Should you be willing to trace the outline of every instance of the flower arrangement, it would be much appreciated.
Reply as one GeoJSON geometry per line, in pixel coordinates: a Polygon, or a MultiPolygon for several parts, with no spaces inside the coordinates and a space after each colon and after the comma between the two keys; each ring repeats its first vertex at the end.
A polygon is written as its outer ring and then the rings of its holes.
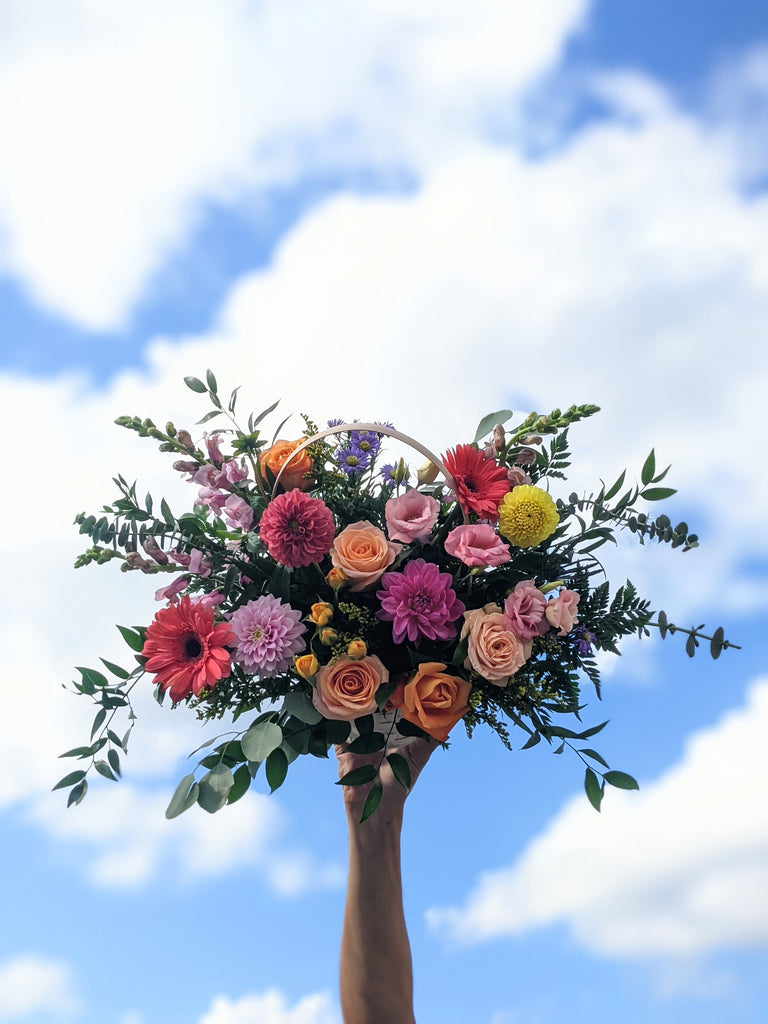
{"type": "Polygon", "coordinates": [[[589,404],[527,417],[509,430],[510,411],[485,416],[471,443],[458,443],[439,457],[388,424],[330,422],[322,431],[305,417],[304,436],[290,441],[262,437],[262,425],[277,403],[240,427],[235,419],[237,388],[224,405],[211,370],[204,381],[187,376],[186,384],[214,405],[198,424],[226,415],[233,426],[204,433],[199,442],[169,422],[162,431],[149,420],[122,416],[116,423],[160,442],[160,449],[177,457],[173,467],[197,488],[191,510],[175,516],[166,500],[138,499],[135,486],[116,476],[119,497],[98,516],[79,514],[75,521],[92,542],[75,566],[118,560],[122,569],[166,577],[155,598],[165,603],[146,627],[118,627],[135,657],[131,670],[101,659],[112,680],[100,670],[81,667],[74,688],[97,705],[89,744],[62,754],[87,764],[59,781],[72,805],[84,799],[89,770],[116,781],[133,723],[132,690],[147,675],[154,678],[156,700],[192,710],[204,721],[230,715],[234,726],[179,784],[166,812],[172,818],[196,803],[211,813],[243,796],[262,764],[272,792],[284,782],[290,763],[301,754],[327,758],[331,746],[343,743],[372,759],[340,779],[339,784],[368,786],[362,818],[374,813],[383,792],[378,773],[386,758],[398,782],[410,787],[409,765],[396,744],[416,736],[444,743],[460,720],[470,736],[478,725],[487,725],[511,749],[510,724],[525,733],[524,750],[543,740],[573,749],[584,765],[586,796],[599,811],[606,785],[632,789],[638,784],[583,744],[607,724],[581,727],[583,679],[601,693],[596,652],[618,652],[619,640],[632,633],[684,633],[689,656],[706,638],[713,658],[732,645],[718,628],[712,635],[675,626],[627,581],[612,593],[596,553],[619,529],[687,551],[698,543],[684,522],[673,527],[667,516],[650,517],[635,505],[670,497],[651,451],[640,472],[641,485],[625,487],[625,474],[592,494],[557,495],[570,461],[568,431],[572,424],[599,411],[589,404]],[[403,459],[379,466],[386,437],[398,438],[429,459],[415,475],[403,459]],[[121,712],[131,719],[126,734],[116,732],[121,712]]]}

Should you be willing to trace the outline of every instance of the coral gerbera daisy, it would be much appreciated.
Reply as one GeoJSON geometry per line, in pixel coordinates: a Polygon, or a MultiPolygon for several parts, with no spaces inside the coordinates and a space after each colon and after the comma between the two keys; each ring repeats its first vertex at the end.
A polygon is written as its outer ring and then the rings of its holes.
{"type": "Polygon", "coordinates": [[[471,511],[475,513],[481,518],[496,521],[499,502],[509,491],[510,486],[506,468],[498,465],[493,459],[489,459],[480,451],[471,445],[459,445],[442,456],[446,467],[455,481],[458,500],[464,512],[471,511]]]}
{"type": "Polygon", "coordinates": [[[259,533],[271,556],[282,565],[293,568],[320,562],[332,547],[335,529],[333,514],[327,505],[320,499],[311,497],[298,489],[292,489],[277,496],[269,503],[260,520],[259,533]]]}
{"type": "Polygon", "coordinates": [[[204,687],[212,688],[218,680],[229,676],[231,668],[231,656],[224,647],[237,639],[227,622],[214,625],[214,608],[193,601],[185,594],[180,602],[159,610],[147,630],[142,655],[146,660],[146,670],[154,674],[163,691],[170,691],[171,700],[177,702],[193,693],[196,697],[204,687]]]}
{"type": "Polygon", "coordinates": [[[230,620],[236,635],[235,661],[251,672],[255,672],[263,678],[272,678],[287,670],[293,663],[293,657],[306,647],[303,637],[307,627],[301,623],[301,612],[296,610],[273,595],[267,594],[249,602],[234,612],[230,620]]]}
{"type": "Polygon", "coordinates": [[[540,544],[554,532],[559,524],[559,517],[555,503],[549,494],[540,488],[530,485],[519,485],[506,494],[499,508],[499,532],[513,544],[519,547],[534,547],[540,544]]]}

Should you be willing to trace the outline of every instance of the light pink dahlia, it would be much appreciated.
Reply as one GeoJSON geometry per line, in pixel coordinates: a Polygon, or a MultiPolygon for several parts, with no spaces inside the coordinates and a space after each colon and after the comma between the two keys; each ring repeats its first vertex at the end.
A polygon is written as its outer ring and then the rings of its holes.
{"type": "Polygon", "coordinates": [[[418,642],[422,636],[432,640],[448,640],[456,636],[457,628],[453,624],[463,613],[465,608],[451,587],[452,577],[449,573],[440,573],[438,566],[423,559],[414,559],[406,564],[402,572],[387,572],[382,579],[382,589],[376,593],[382,604],[376,617],[393,623],[393,638],[396,643],[402,643],[405,637],[412,642],[418,642]]]}
{"type": "Polygon", "coordinates": [[[270,554],[278,563],[291,568],[309,565],[321,561],[330,551],[333,544],[335,525],[332,512],[324,502],[296,488],[278,495],[269,503],[260,520],[259,529],[260,535],[270,554]]]}
{"type": "Polygon", "coordinates": [[[236,636],[234,660],[248,671],[256,673],[263,678],[271,678],[285,671],[292,663],[293,657],[305,648],[303,637],[307,627],[300,622],[301,612],[292,608],[273,595],[265,595],[236,610],[230,617],[230,625],[236,636]]]}

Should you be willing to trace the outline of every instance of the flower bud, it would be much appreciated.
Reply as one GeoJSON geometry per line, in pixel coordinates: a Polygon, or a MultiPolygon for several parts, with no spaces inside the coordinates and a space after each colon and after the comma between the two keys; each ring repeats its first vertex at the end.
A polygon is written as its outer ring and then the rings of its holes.
{"type": "Polygon", "coordinates": [[[145,560],[137,551],[131,551],[126,554],[125,559],[125,563],[132,569],[141,569],[143,570],[149,567],[150,563],[145,560]]]}
{"type": "Polygon", "coordinates": [[[509,468],[507,473],[511,488],[521,485],[530,485],[532,482],[531,478],[524,470],[517,466],[514,466],[509,468]]]}
{"type": "Polygon", "coordinates": [[[330,647],[338,640],[338,634],[336,630],[330,627],[326,627],[321,629],[319,634],[321,643],[330,647]]]}
{"type": "Polygon", "coordinates": [[[417,472],[417,481],[420,486],[432,484],[440,473],[439,467],[430,461],[426,461],[417,472]]]}
{"type": "Polygon", "coordinates": [[[177,432],[174,424],[170,421],[167,421],[165,429],[167,435],[171,437],[175,437],[177,432]]]}
{"type": "Polygon", "coordinates": [[[144,551],[159,564],[164,565],[168,563],[169,559],[165,552],[158,545],[154,537],[148,535],[143,542],[144,551]]]}
{"type": "Polygon", "coordinates": [[[348,644],[347,653],[350,658],[357,660],[364,658],[367,654],[367,646],[364,640],[359,638],[355,638],[348,644]]]}
{"type": "Polygon", "coordinates": [[[490,460],[494,460],[496,455],[496,449],[493,443],[487,442],[483,448],[483,453],[486,459],[490,460]]]}
{"type": "Polygon", "coordinates": [[[536,453],[530,448],[521,448],[514,457],[514,463],[518,465],[532,465],[536,460],[536,453]]]}
{"type": "Polygon", "coordinates": [[[530,434],[521,438],[521,444],[526,445],[536,445],[541,444],[543,438],[539,435],[534,434],[530,434]]]}
{"type": "Polygon", "coordinates": [[[496,424],[493,429],[493,445],[497,451],[501,450],[504,446],[505,440],[505,431],[502,424],[496,424]]]}
{"type": "Polygon", "coordinates": [[[311,679],[317,672],[319,668],[319,663],[314,654],[308,653],[295,658],[294,665],[296,672],[305,679],[311,679]]]}
{"type": "Polygon", "coordinates": [[[335,591],[344,586],[347,581],[346,574],[339,568],[333,567],[326,576],[326,580],[331,588],[335,591]]]}
{"type": "Polygon", "coordinates": [[[318,602],[311,605],[309,620],[317,626],[324,627],[332,620],[334,611],[333,606],[327,602],[318,602]]]}
{"type": "Polygon", "coordinates": [[[198,463],[193,461],[179,460],[173,463],[173,469],[179,472],[193,474],[197,472],[200,467],[198,463]]]}
{"type": "Polygon", "coordinates": [[[179,443],[190,452],[195,451],[195,445],[188,431],[183,429],[178,431],[176,436],[179,443]]]}

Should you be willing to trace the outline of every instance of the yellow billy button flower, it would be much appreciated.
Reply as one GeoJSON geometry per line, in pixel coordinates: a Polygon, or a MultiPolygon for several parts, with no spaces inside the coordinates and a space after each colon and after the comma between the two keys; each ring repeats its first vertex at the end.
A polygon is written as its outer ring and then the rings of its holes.
{"type": "Polygon", "coordinates": [[[314,654],[310,653],[296,657],[294,663],[295,669],[299,675],[308,680],[315,675],[319,668],[319,663],[314,654]]]}
{"type": "Polygon", "coordinates": [[[363,658],[367,655],[367,646],[364,640],[357,638],[349,642],[347,649],[347,653],[349,657],[355,660],[359,660],[363,658]]]}
{"type": "Polygon", "coordinates": [[[334,567],[327,573],[326,580],[333,590],[338,590],[346,583],[347,579],[346,575],[341,569],[334,567]]]}
{"type": "Polygon", "coordinates": [[[554,501],[548,493],[540,488],[530,485],[518,485],[505,495],[498,507],[499,525],[499,532],[516,547],[535,547],[554,533],[559,524],[559,518],[554,501]]]}
{"type": "Polygon", "coordinates": [[[332,605],[327,602],[318,602],[311,605],[309,620],[314,624],[321,627],[326,626],[332,619],[334,610],[332,605]]]}
{"type": "Polygon", "coordinates": [[[325,627],[320,630],[319,639],[326,646],[332,646],[338,639],[338,634],[336,630],[329,627],[325,627]]]}

